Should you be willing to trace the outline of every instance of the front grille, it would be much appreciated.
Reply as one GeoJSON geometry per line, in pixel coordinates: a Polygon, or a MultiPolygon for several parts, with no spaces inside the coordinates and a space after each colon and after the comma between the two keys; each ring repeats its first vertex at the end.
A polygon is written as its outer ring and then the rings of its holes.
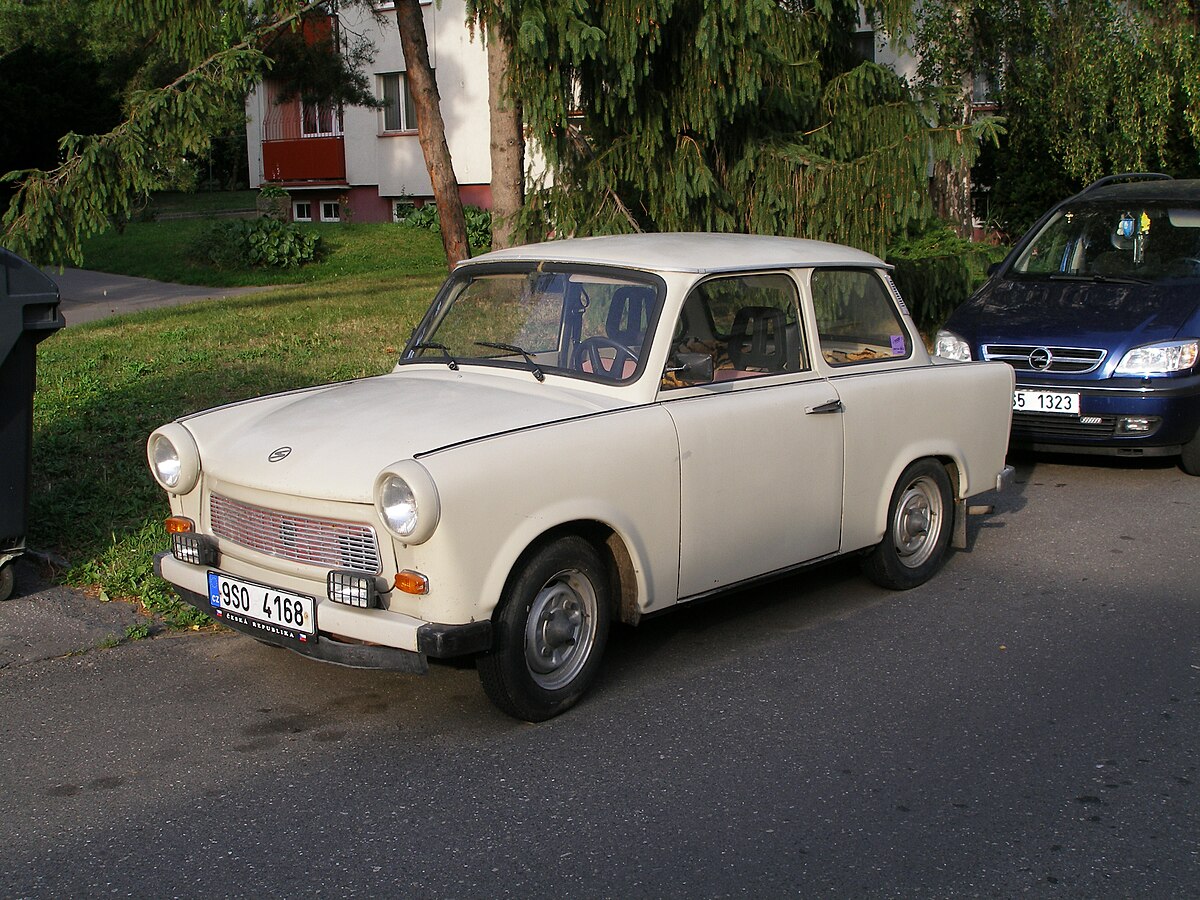
{"type": "Polygon", "coordinates": [[[1015,345],[985,344],[982,348],[984,359],[1004,361],[1013,366],[1017,371],[1028,372],[1072,373],[1077,374],[1092,372],[1099,367],[1107,355],[1107,351],[1103,349],[1056,347],[1041,345],[1015,345]],[[1031,355],[1038,353],[1049,360],[1049,365],[1037,368],[1031,363],[1031,355]]]}
{"type": "Polygon", "coordinates": [[[309,517],[262,508],[231,499],[214,493],[210,498],[210,516],[213,533],[219,537],[264,554],[302,564],[331,568],[350,569],[362,572],[377,573],[381,571],[379,552],[374,529],[364,524],[309,517]]]}
{"type": "Polygon", "coordinates": [[[1047,442],[1057,437],[1070,438],[1088,438],[1097,439],[1114,437],[1116,422],[1116,416],[1086,416],[1078,417],[1067,415],[1014,411],[1012,418],[1012,435],[1014,439],[1035,442],[1047,442]]]}

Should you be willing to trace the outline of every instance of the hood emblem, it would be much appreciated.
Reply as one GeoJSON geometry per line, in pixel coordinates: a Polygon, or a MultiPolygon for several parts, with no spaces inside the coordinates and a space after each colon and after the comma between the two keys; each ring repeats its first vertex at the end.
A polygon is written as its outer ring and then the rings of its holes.
{"type": "Polygon", "coordinates": [[[292,452],[292,448],[288,446],[284,446],[274,450],[269,454],[268,461],[272,463],[280,462],[289,456],[292,452]]]}
{"type": "Polygon", "coordinates": [[[1053,354],[1047,347],[1037,347],[1029,354],[1029,363],[1031,368],[1037,371],[1045,371],[1050,367],[1053,361],[1053,354]]]}

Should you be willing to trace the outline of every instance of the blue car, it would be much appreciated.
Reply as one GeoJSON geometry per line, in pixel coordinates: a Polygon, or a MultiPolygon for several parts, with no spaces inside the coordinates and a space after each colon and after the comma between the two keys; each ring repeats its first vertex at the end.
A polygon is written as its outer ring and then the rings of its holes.
{"type": "Polygon", "coordinates": [[[1175,180],[1165,175],[1136,173],[1104,178],[1053,208],[1026,234],[980,289],[953,313],[936,337],[936,355],[957,360],[1004,360],[1016,370],[1010,447],[1040,451],[1132,456],[1179,456],[1184,472],[1200,474],[1200,180],[1175,180]]]}

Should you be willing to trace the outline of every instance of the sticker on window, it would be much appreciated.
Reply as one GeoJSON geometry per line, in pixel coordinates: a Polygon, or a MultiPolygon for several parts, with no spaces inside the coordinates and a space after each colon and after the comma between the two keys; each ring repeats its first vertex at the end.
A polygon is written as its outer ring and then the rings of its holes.
{"type": "Polygon", "coordinates": [[[906,343],[903,335],[898,334],[890,335],[890,343],[893,356],[904,356],[906,352],[906,343]]]}

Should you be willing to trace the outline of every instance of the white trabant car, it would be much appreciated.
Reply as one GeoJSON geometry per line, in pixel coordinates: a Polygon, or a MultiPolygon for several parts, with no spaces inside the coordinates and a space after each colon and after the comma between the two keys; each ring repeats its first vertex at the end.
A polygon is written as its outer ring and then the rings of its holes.
{"type": "Polygon", "coordinates": [[[965,536],[966,498],[1003,486],[1014,374],[1005,363],[932,362],[883,262],[867,253],[829,243],[746,235],[653,234],[556,241],[485,254],[459,266],[440,291],[390,374],[254,399],[191,415],[156,430],[147,442],[151,472],[171,497],[170,546],[155,568],[187,600],[238,631],[319,659],[344,665],[426,672],[429,659],[474,655],[485,692],[505,712],[526,720],[545,720],[574,704],[596,677],[612,621],[635,624],[645,616],[846,554],[861,554],[866,575],[886,588],[912,588],[934,575],[955,535],[965,536]]]}

